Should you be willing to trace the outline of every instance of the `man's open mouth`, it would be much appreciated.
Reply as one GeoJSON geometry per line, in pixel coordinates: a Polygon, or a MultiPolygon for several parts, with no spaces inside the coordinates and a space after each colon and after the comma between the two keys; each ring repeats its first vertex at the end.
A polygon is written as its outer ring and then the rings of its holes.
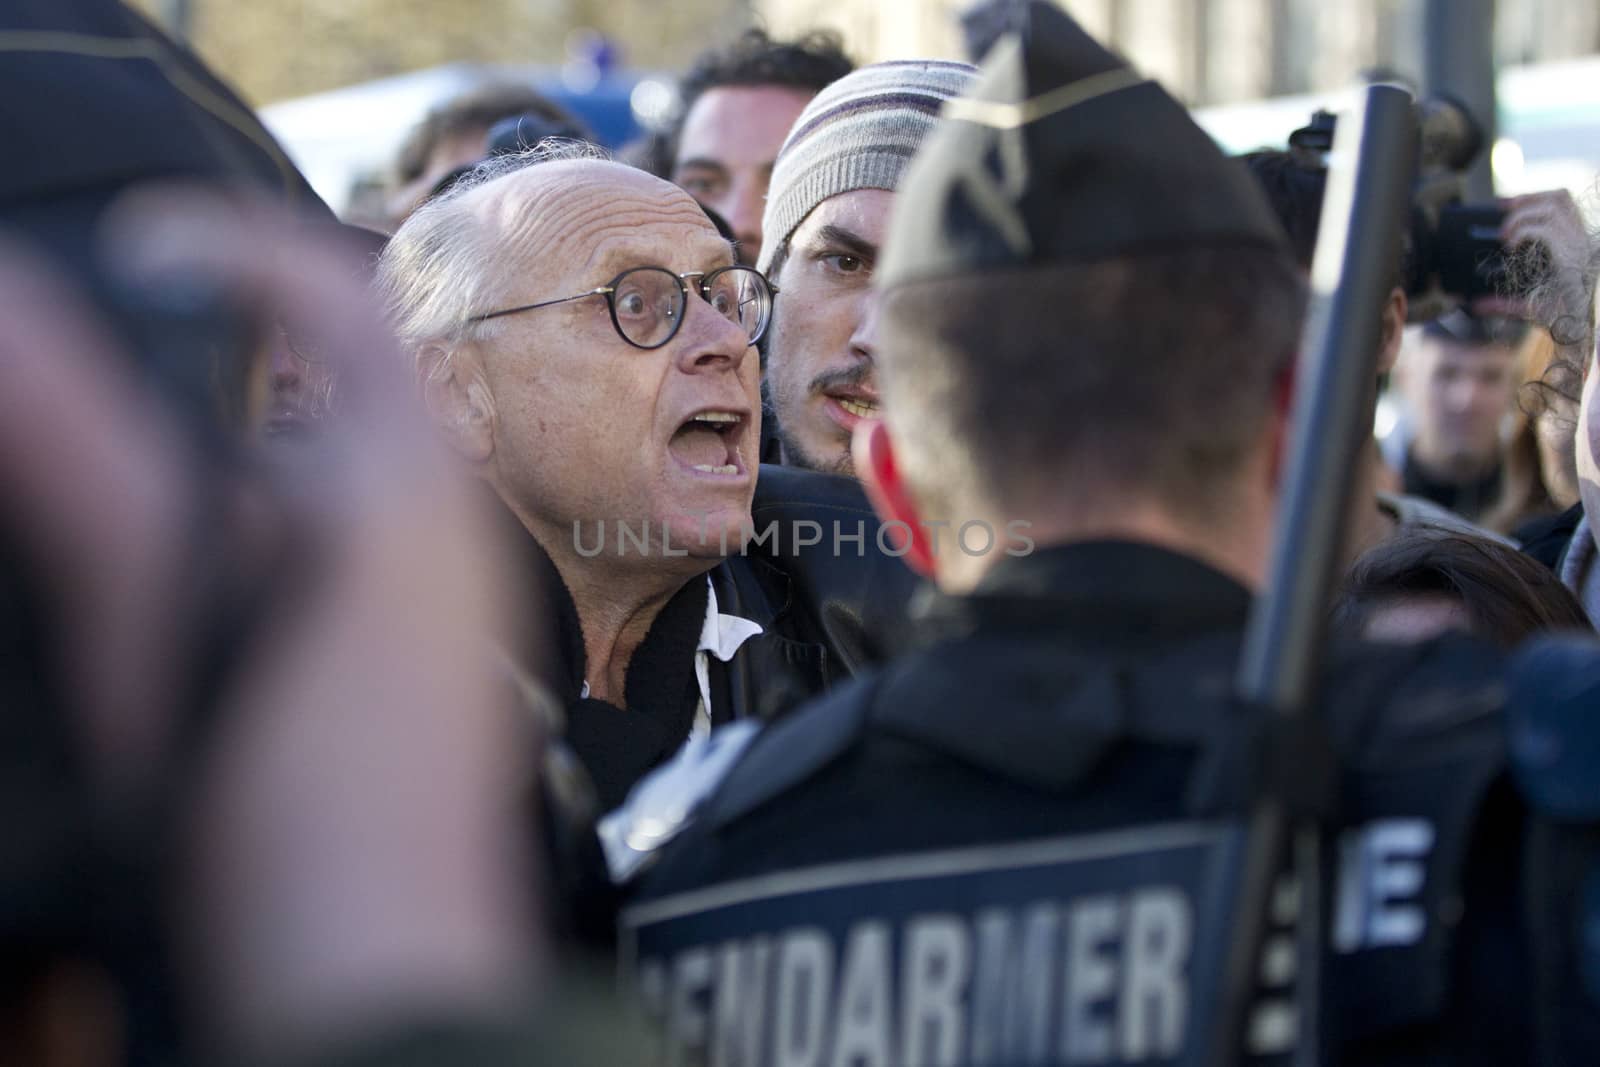
{"type": "Polygon", "coordinates": [[[881,417],[879,401],[876,393],[860,387],[848,386],[828,389],[822,393],[831,417],[846,430],[852,430],[856,423],[863,420],[875,420],[881,417]]]}
{"type": "Polygon", "coordinates": [[[874,419],[878,417],[879,408],[877,402],[865,402],[858,399],[836,398],[841,407],[856,417],[864,419],[874,419]]]}
{"type": "Polygon", "coordinates": [[[669,451],[679,464],[698,473],[725,476],[742,476],[746,471],[741,445],[746,418],[743,413],[721,409],[709,409],[694,414],[681,425],[669,442],[669,451]]]}

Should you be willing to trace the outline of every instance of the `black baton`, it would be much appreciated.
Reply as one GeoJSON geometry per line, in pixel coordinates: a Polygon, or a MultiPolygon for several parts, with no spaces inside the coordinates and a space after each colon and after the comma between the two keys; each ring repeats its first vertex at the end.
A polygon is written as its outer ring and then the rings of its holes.
{"type": "MultiPolygon", "coordinates": [[[[1266,733],[1282,737],[1318,737],[1314,693],[1329,599],[1336,578],[1351,508],[1373,505],[1351,499],[1363,444],[1372,432],[1371,396],[1382,317],[1408,212],[1416,146],[1411,95],[1396,86],[1367,87],[1358,108],[1340,118],[1329,159],[1327,187],[1311,274],[1311,296],[1296,374],[1285,479],[1278,508],[1267,586],[1252,607],[1235,686],[1246,707],[1279,717],[1266,733]]],[[[1295,809],[1284,790],[1273,785],[1290,779],[1280,767],[1252,799],[1243,865],[1229,915],[1235,934],[1227,949],[1215,1035],[1206,1061],[1215,1067],[1240,1063],[1249,1053],[1250,1026],[1274,886],[1292,844],[1299,891],[1295,944],[1295,1063],[1314,1066],[1320,1053],[1320,972],[1322,963],[1321,828],[1315,816],[1295,809]]],[[[1302,750],[1292,743],[1277,752],[1302,750]]]]}

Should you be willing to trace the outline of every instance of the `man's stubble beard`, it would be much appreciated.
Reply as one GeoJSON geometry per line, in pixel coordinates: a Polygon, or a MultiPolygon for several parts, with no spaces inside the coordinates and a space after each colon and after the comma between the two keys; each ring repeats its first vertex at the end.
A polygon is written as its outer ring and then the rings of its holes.
{"type": "Polygon", "coordinates": [[[855,477],[851,453],[847,450],[840,460],[831,464],[823,462],[810,455],[791,437],[785,432],[780,421],[777,426],[777,435],[782,451],[782,460],[784,465],[801,469],[851,477],[855,477]]]}
{"type": "MultiPolygon", "coordinates": [[[[811,454],[787,428],[779,413],[781,409],[788,406],[789,392],[779,384],[781,376],[771,374],[769,365],[768,383],[769,389],[769,402],[763,416],[771,420],[781,451],[781,462],[785,466],[824,473],[854,477],[853,461],[848,446],[840,461],[826,462],[811,454]]],[[[809,389],[803,390],[795,410],[803,410],[805,402],[813,395],[809,389]]]]}

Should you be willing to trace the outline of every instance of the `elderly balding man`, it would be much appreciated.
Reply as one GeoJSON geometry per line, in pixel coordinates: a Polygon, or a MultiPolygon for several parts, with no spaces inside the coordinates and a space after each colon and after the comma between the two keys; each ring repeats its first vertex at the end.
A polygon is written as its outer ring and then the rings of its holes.
{"type": "Polygon", "coordinates": [[[859,602],[879,576],[900,591],[909,573],[881,553],[870,522],[863,540],[829,544],[839,519],[870,520],[865,500],[844,480],[777,471],[762,481],[779,499],[755,506],[760,426],[759,362],[755,347],[769,321],[774,292],[759,271],[735,264],[733,251],[692,198],[671,184],[573,147],[488,163],[454,190],[424,206],[393,236],[379,271],[401,335],[444,433],[528,535],[521,573],[552,591],[562,660],[552,679],[567,701],[569,736],[608,806],[693,734],[742,716],[771,716],[818,691],[862,657],[859,602]],[[848,589],[852,604],[829,599],[829,588],[848,589]],[[746,542],[765,534],[759,554],[747,553],[746,542]]]}

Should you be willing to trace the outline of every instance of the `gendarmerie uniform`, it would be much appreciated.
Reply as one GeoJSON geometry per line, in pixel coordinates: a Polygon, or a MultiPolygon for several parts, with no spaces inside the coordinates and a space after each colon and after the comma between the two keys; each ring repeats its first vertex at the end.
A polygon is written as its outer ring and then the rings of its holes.
{"type": "MultiPolygon", "coordinates": [[[[1496,653],[1463,636],[1412,647],[1332,647],[1317,698],[1327,742],[1287,761],[1262,714],[1239,707],[1232,694],[1251,592],[1205,563],[1150,544],[1105,541],[1056,545],[996,562],[971,595],[926,597],[913,623],[916,649],[776,724],[736,724],[699,742],[645,783],[601,827],[613,875],[633,888],[620,928],[625,969],[658,1027],[664,1063],[733,1065],[1199,1064],[1230,930],[1222,918],[1239,874],[1244,813],[1263,778],[1325,780],[1322,900],[1327,952],[1299,961],[1292,934],[1301,895],[1291,879],[1279,879],[1242,1062],[1286,1063],[1297,1043],[1291,997],[1313,967],[1320,980],[1325,1064],[1564,1063],[1536,1003],[1563,1019],[1568,1050],[1594,1038],[1592,989],[1582,982],[1582,889],[1595,865],[1592,833],[1561,874],[1532,889],[1525,867],[1562,849],[1523,838],[1531,815],[1508,774],[1504,673],[1496,653]]],[[[1011,5],[1012,29],[989,52],[974,99],[955,102],[902,186],[882,275],[886,285],[1187,244],[1277,245],[1277,225],[1256,193],[1169,97],[1106,53],[1051,4],[1011,5]]]]}
{"type": "MultiPolygon", "coordinates": [[[[668,1040],[668,1063],[1179,1063],[1224,932],[1205,924],[1239,859],[1219,785],[1244,771],[1252,720],[1229,700],[1250,593],[1201,563],[1150,546],[1100,542],[1049,549],[998,564],[973,596],[933,600],[917,623],[925,647],[767,731],[731,733],[647,788],[605,833],[618,870],[644,870],[623,926],[623,947],[668,1040]],[[720,782],[676,841],[661,815],[713,780],[720,782]]],[[[1500,678],[1479,646],[1467,643],[1336,656],[1326,711],[1347,766],[1334,834],[1340,866],[1329,934],[1336,949],[1328,980],[1342,1045],[1372,1048],[1374,1063],[1422,1062],[1377,1053],[1421,1047],[1486,1053],[1471,1062],[1514,1063],[1527,1047],[1526,961],[1518,949],[1514,897],[1520,808],[1501,788],[1500,678]]]]}

